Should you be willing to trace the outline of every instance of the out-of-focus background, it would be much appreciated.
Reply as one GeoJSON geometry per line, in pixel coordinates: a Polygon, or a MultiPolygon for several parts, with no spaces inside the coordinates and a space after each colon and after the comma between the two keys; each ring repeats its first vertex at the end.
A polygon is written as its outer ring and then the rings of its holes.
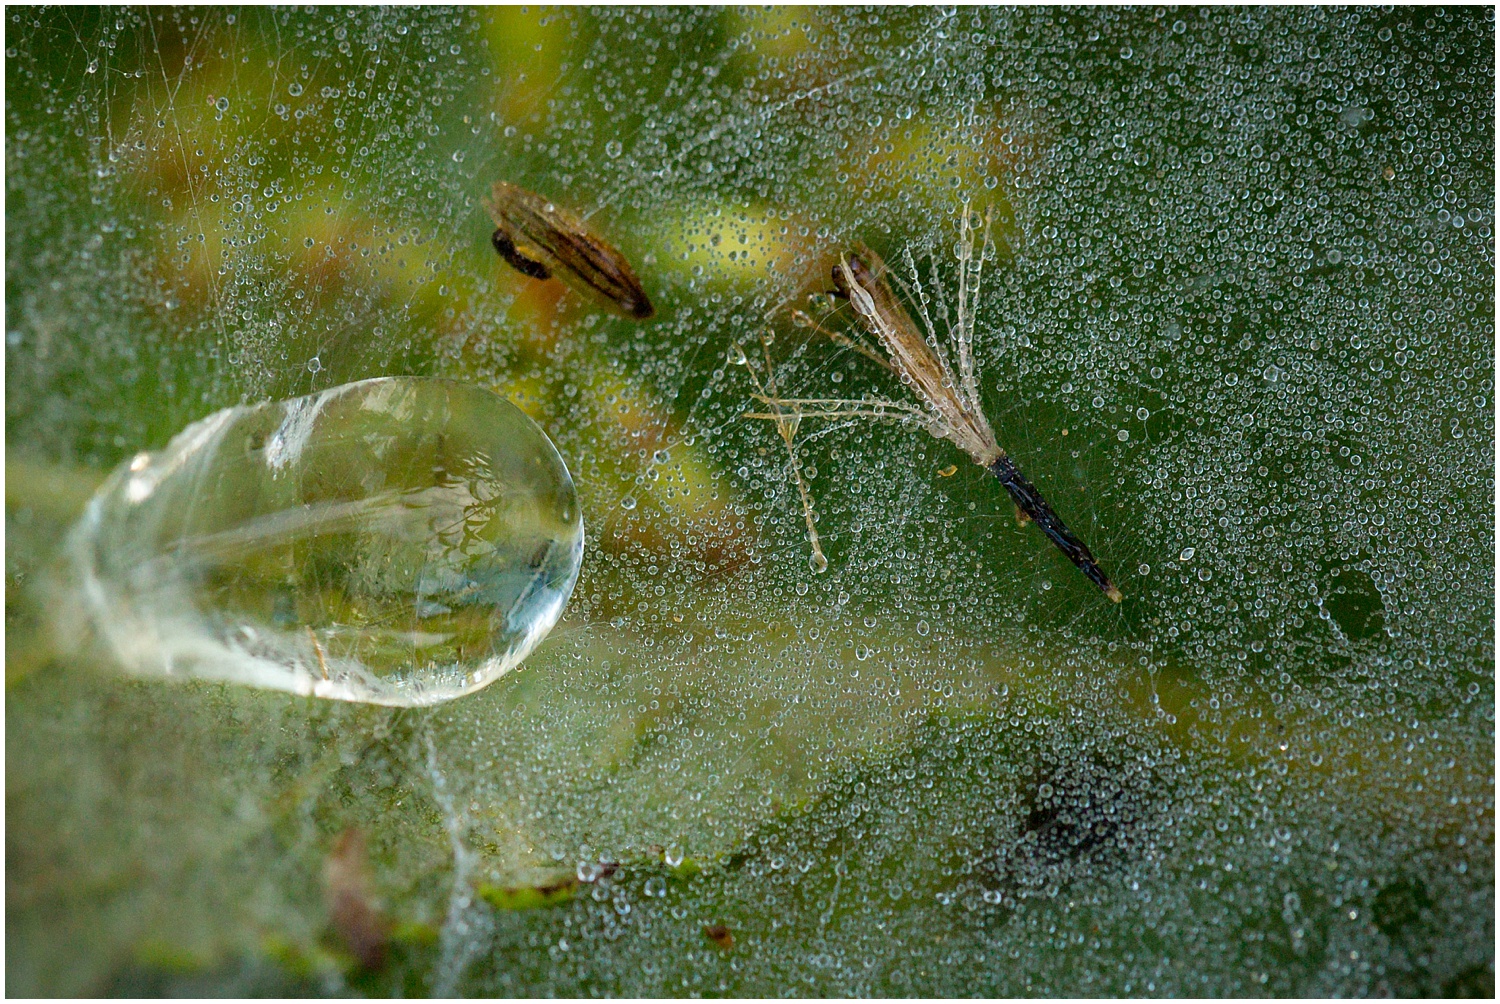
{"type": "Polygon", "coordinates": [[[1492,10],[1166,10],[128,10],[8,8],[6,18],[6,993],[20,995],[135,993],[1493,995],[1494,61],[1492,10]],[[423,711],[345,705],[221,685],[132,680],[53,644],[42,587],[63,534],[111,467],[215,410],[386,374],[442,375],[490,388],[516,402],[552,436],[578,483],[589,541],[566,618],[521,669],[473,697],[423,711]],[[894,422],[804,419],[794,437],[830,567],[814,574],[798,488],[776,427],[750,419],[752,371],[794,397],[901,396],[875,365],[791,320],[797,308],[851,331],[849,312],[817,299],[840,252],[863,240],[906,273],[909,250],[939,332],[957,308],[955,244],[963,205],[997,214],[975,329],[983,395],[1000,442],[1100,557],[1127,597],[1114,607],[1014,512],[999,485],[948,445],[894,422]],[[581,214],[635,263],[659,315],[638,325],[500,263],[480,200],[498,178],[541,192],[581,214]]]}

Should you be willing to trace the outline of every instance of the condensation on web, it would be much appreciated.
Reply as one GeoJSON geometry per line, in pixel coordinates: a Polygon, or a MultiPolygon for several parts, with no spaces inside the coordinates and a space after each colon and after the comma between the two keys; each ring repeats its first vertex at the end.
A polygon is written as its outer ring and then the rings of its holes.
{"type": "MultiPolygon", "coordinates": [[[[193,720],[188,749],[222,741],[246,763],[216,775],[172,753],[175,774],[284,840],[293,862],[318,860],[331,819],[383,833],[389,901],[443,929],[442,980],[515,990],[481,961],[519,935],[472,896],[473,883],[546,883],[598,859],[642,863],[665,847],[722,867],[709,888],[660,898],[623,880],[562,938],[590,946],[619,991],[664,989],[610,933],[640,923],[701,952],[700,911],[723,909],[745,930],[790,896],[785,935],[768,928],[745,963],[771,986],[786,971],[831,994],[898,989],[904,954],[957,952],[994,992],[1293,992],[1440,989],[1483,956],[1461,920],[1487,902],[1493,567],[1493,64],[1481,15],[1353,12],[982,12],[939,8],[917,11],[312,11],[7,12],[7,429],[38,462],[103,470],[217,408],[388,374],[444,375],[489,386],[519,404],[552,435],[579,484],[589,545],[574,605],[550,642],[510,681],[418,721],[321,711],[315,728],[284,706],[242,696],[230,717],[193,692],[138,695],[124,716],[174,712],[193,720]],[[825,294],[838,256],[863,240],[906,276],[909,251],[940,333],[957,302],[959,212],[997,215],[974,332],[981,391],[998,440],[1098,556],[1127,598],[1114,609],[1015,512],[999,483],[919,427],[891,420],[803,418],[788,443],[755,409],[750,368],[790,398],[897,398],[901,389],[870,360],[811,326],[858,337],[854,316],[825,294]],[[544,193],[586,217],[634,262],[660,315],[645,325],[603,315],[573,293],[514,274],[495,257],[480,199],[499,178],[544,193]],[[250,769],[276,751],[319,768],[320,825],[264,810],[285,792],[250,769]],[[829,569],[812,572],[800,473],[829,569]],[[1031,984],[976,959],[1029,958],[1031,984]]],[[[260,918],[287,930],[316,924],[287,863],[259,885],[198,854],[176,867],[230,889],[260,888],[260,918]]],[[[112,795],[123,820],[157,806],[209,848],[229,842],[219,816],[125,787],[112,795]]],[[[168,740],[109,726],[90,749],[160,757],[168,740]]],[[[110,874],[147,853],[125,838],[101,851],[110,874]]],[[[104,700],[66,680],[52,700],[104,700]]],[[[121,919],[122,945],[149,925],[121,919]]]]}

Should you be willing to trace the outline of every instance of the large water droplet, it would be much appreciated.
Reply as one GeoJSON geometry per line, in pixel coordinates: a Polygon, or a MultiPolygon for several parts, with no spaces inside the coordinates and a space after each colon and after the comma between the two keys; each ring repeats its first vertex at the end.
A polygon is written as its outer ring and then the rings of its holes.
{"type": "Polygon", "coordinates": [[[140,674],[225,680],[322,697],[400,706],[435,704],[477,690],[514,668],[556,623],[577,579],[583,547],[582,516],[570,475],[546,434],[518,408],[489,391],[438,379],[386,378],[362,381],[291,400],[222,410],[184,429],[158,454],[140,454],[112,474],[91,502],[69,542],[77,596],[102,644],[124,668],[140,674]]]}

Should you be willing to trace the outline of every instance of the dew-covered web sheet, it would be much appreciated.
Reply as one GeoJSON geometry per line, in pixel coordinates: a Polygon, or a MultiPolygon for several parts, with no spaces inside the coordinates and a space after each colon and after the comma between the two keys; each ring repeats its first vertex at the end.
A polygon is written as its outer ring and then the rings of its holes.
{"type": "Polygon", "coordinates": [[[1492,12],[897,10],[6,10],[7,993],[942,994],[1493,994],[1494,61],[1492,12]],[[37,585],[66,529],[110,468],[212,411],[384,375],[444,376],[498,391],[552,436],[578,485],[588,544],[565,619],[519,670],[479,693],[436,708],[390,710],[216,684],[135,680],[55,649],[37,585]],[[862,240],[904,276],[910,251],[937,330],[956,320],[962,209],[995,217],[973,328],[980,394],[997,439],[1091,549],[1125,595],[1113,605],[1015,512],[999,483],[954,447],[893,416],[755,420],[757,381],[783,399],[913,399],[880,366],[833,337],[860,334],[848,304],[826,298],[832,266],[862,240]],[[634,263],[658,313],[641,324],[500,262],[481,200],[499,179],[543,193],[582,216],[634,263]],[[817,571],[789,436],[827,568],[817,571]]]}

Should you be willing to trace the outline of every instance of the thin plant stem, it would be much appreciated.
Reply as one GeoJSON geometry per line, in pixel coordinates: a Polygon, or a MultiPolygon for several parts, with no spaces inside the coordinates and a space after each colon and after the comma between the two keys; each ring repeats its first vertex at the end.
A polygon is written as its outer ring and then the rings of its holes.
{"type": "Polygon", "coordinates": [[[820,573],[829,567],[815,524],[815,518],[810,494],[801,470],[802,466],[795,444],[794,438],[803,416],[795,411],[789,413],[775,396],[776,385],[768,338],[763,333],[761,338],[766,367],[766,378],[764,384],[746,360],[746,366],[757,392],[753,397],[773,409],[768,413],[747,414],[743,416],[773,420],[788,453],[790,468],[796,483],[803,509],[811,552],[808,563],[813,571],[820,573]]]}

